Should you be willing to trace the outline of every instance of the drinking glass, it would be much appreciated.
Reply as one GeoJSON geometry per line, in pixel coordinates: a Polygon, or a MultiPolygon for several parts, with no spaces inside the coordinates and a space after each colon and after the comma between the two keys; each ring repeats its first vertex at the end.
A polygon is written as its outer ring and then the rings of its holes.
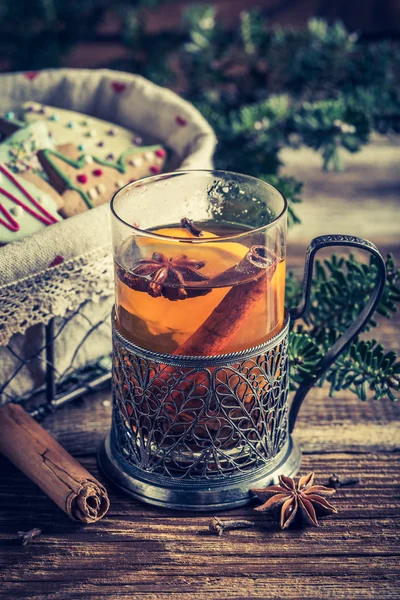
{"type": "Polygon", "coordinates": [[[300,452],[290,435],[301,403],[310,388],[358,333],[376,307],[384,287],[385,267],[383,259],[372,243],[349,236],[322,236],[311,241],[306,258],[304,293],[300,306],[291,311],[292,320],[304,316],[309,301],[314,255],[321,247],[341,245],[354,246],[375,254],[378,266],[377,282],[371,297],[357,320],[331,348],[315,371],[300,387],[288,411],[288,347],[289,313],[285,309],[286,232],[287,202],[279,191],[263,181],[239,174],[217,171],[178,171],[131,183],[118,191],[111,202],[115,275],[115,309],[113,313],[113,420],[111,432],[100,453],[100,464],[107,475],[123,490],[150,503],[171,507],[204,510],[243,504],[251,499],[250,489],[277,479],[277,473],[295,474],[300,465],[300,452]]]}

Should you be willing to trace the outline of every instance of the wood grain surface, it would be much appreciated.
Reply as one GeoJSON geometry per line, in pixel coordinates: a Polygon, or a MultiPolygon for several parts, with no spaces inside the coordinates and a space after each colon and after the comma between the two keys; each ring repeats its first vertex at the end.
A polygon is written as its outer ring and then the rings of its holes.
{"type": "MultiPolygon", "coordinates": [[[[71,522],[43,493],[4,458],[0,458],[0,598],[61,599],[65,598],[116,599],[222,599],[229,598],[366,600],[400,598],[400,541],[400,405],[386,401],[363,403],[349,394],[341,392],[332,400],[324,389],[314,389],[306,400],[301,410],[295,434],[303,449],[302,474],[314,470],[319,482],[324,483],[333,471],[343,477],[361,476],[359,486],[339,489],[332,501],[340,513],[321,520],[320,528],[297,529],[281,532],[273,522],[248,507],[218,514],[221,518],[244,517],[256,521],[254,529],[227,532],[220,538],[208,534],[209,516],[175,512],[149,507],[122,496],[109,485],[111,508],[106,518],[96,524],[84,526],[71,522]],[[17,538],[17,531],[39,527],[44,533],[24,548],[17,538]]],[[[400,254],[398,209],[400,180],[398,146],[379,141],[362,154],[350,158],[346,174],[321,174],[316,158],[306,153],[286,154],[287,170],[306,181],[305,202],[301,209],[304,224],[289,234],[289,264],[300,273],[307,240],[318,233],[350,233],[367,237],[381,244],[383,250],[400,254]]],[[[84,466],[104,483],[96,464],[96,451],[110,425],[110,392],[102,391],[65,408],[46,420],[45,426],[84,466]]],[[[381,325],[375,336],[389,348],[398,349],[399,319],[381,325]]]]}

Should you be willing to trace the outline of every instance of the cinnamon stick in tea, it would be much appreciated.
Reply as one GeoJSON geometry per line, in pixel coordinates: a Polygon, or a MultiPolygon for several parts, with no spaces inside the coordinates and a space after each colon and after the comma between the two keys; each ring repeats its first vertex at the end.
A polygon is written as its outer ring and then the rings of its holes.
{"type": "Polygon", "coordinates": [[[201,326],[182,344],[173,353],[174,355],[185,356],[193,356],[198,355],[209,356],[220,353],[228,344],[242,325],[251,314],[255,306],[265,294],[267,285],[274,275],[277,265],[277,257],[270,255],[264,245],[252,246],[244,258],[238,266],[223,273],[220,277],[228,281],[233,272],[250,279],[247,283],[242,283],[233,286],[201,326]]]}
{"type": "MultiPolygon", "coordinates": [[[[234,285],[209,316],[197,330],[182,344],[172,353],[177,356],[210,356],[220,353],[234,336],[237,331],[251,314],[255,306],[262,298],[266,291],[266,287],[274,275],[278,261],[274,255],[269,254],[265,246],[253,246],[237,266],[227,270],[219,276],[218,283],[231,284],[233,272],[249,281],[234,285]]],[[[167,381],[176,370],[173,366],[166,366],[157,374],[157,384],[160,380],[167,381]]],[[[181,384],[183,389],[191,384],[189,380],[181,384]]]]}
{"type": "Polygon", "coordinates": [[[107,513],[110,504],[107,492],[103,486],[77,461],[19,405],[10,403],[0,408],[0,451],[35,483],[73,520],[85,523],[93,523],[100,519],[107,513]]]}

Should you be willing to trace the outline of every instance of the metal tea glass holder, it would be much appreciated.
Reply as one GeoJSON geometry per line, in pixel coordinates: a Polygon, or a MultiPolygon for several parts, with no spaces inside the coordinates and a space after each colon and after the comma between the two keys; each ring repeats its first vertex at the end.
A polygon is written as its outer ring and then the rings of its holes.
{"type": "Polygon", "coordinates": [[[267,342],[244,351],[210,356],[182,356],[151,351],[129,341],[116,329],[113,315],[113,415],[111,431],[100,450],[98,463],[105,474],[122,491],[145,502],[166,508],[205,511],[237,507],[252,501],[251,488],[264,486],[277,481],[279,473],[292,476],[297,473],[301,460],[300,450],[292,435],[299,409],[308,392],[360,332],[373,313],[383,293],[386,273],[384,260],[375,246],[366,240],[344,235],[328,235],[316,238],[311,242],[306,255],[303,296],[299,307],[287,314],[282,330],[267,342]],[[289,363],[288,359],[289,321],[299,319],[306,314],[310,300],[314,256],[319,249],[333,246],[346,246],[367,251],[375,257],[377,266],[377,279],[370,298],[356,320],[324,356],[314,373],[301,383],[289,406],[289,363]]]}

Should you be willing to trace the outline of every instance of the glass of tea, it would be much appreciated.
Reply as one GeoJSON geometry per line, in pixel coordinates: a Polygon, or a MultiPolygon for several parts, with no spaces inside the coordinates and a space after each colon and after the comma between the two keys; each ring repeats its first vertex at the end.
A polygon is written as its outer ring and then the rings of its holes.
{"type": "Polygon", "coordinates": [[[258,345],[273,337],[283,328],[284,316],[286,233],[286,201],[276,189],[257,179],[234,174],[191,171],[159,176],[129,185],[117,194],[112,203],[115,268],[116,296],[115,323],[117,330],[128,340],[149,350],[177,355],[208,356],[244,350],[258,345]]]}
{"type": "Polygon", "coordinates": [[[323,357],[315,372],[306,377],[293,399],[290,415],[288,405],[288,342],[289,320],[285,305],[286,229],[287,202],[279,191],[263,181],[244,175],[219,171],[178,171],[133,182],[118,191],[111,202],[115,275],[115,309],[113,313],[113,425],[99,457],[103,470],[121,488],[132,495],[151,503],[174,508],[212,509],[243,504],[252,499],[249,489],[275,480],[278,473],[293,475],[300,465],[300,453],[290,434],[299,408],[307,392],[363,327],[379,301],[385,281],[385,264],[377,249],[369,242],[351,236],[335,235],[316,237],[310,244],[306,258],[304,296],[299,307],[290,312],[293,319],[303,317],[308,305],[314,255],[321,247],[345,245],[367,250],[377,258],[377,282],[370,299],[356,321],[323,357]]]}

